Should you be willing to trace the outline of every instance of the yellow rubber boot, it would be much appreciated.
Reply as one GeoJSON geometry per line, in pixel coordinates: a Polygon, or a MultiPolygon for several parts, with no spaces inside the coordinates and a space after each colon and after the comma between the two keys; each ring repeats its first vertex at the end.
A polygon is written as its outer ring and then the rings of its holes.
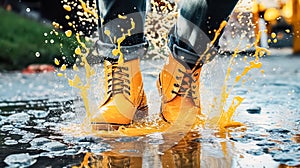
{"type": "MultiPolygon", "coordinates": [[[[201,114],[200,104],[199,81],[201,69],[200,67],[192,71],[185,63],[181,62],[170,55],[168,59],[161,72],[157,81],[157,86],[160,94],[162,98],[161,109],[161,117],[166,121],[172,124],[177,121],[180,122],[179,120],[188,119],[186,116],[191,115],[190,120],[191,119],[201,114]],[[188,114],[192,112],[193,114],[188,114]]],[[[193,122],[191,121],[182,121],[185,122],[193,122]]]]}
{"type": "Polygon", "coordinates": [[[96,113],[92,115],[91,122],[93,129],[99,130],[103,130],[118,129],[119,126],[125,125],[129,125],[132,121],[141,119],[148,115],[148,109],[146,97],[143,87],[142,76],[140,69],[140,63],[139,59],[129,60],[131,61],[121,62],[116,62],[112,63],[108,61],[104,61],[105,71],[105,80],[106,97],[104,103],[100,105],[99,109],[96,113]]]}

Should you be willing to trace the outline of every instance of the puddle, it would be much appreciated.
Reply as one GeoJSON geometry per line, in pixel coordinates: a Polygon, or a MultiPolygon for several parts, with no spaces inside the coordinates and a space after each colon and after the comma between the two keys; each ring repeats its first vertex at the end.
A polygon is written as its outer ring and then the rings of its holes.
{"type": "MultiPolygon", "coordinates": [[[[77,137],[61,134],[61,128],[69,124],[79,123],[83,120],[84,107],[77,93],[67,85],[66,81],[51,73],[32,75],[25,75],[17,73],[6,73],[0,74],[0,87],[1,91],[0,100],[0,167],[74,167],[91,166],[100,167],[106,164],[115,165],[124,165],[132,167],[263,167],[284,167],[300,165],[300,117],[298,100],[300,99],[300,70],[299,65],[300,57],[292,56],[270,56],[261,60],[264,66],[265,74],[260,78],[255,78],[243,86],[237,86],[233,92],[244,96],[245,100],[236,111],[235,121],[243,122],[245,126],[229,129],[223,133],[213,129],[203,129],[183,135],[184,138],[177,142],[170,141],[174,135],[167,135],[156,133],[145,136],[123,137],[105,137],[85,136],[77,137]]],[[[154,113],[158,111],[154,107],[159,103],[153,91],[156,70],[149,71],[149,67],[144,66],[145,82],[150,84],[144,87],[150,98],[149,103],[154,113]]]]}

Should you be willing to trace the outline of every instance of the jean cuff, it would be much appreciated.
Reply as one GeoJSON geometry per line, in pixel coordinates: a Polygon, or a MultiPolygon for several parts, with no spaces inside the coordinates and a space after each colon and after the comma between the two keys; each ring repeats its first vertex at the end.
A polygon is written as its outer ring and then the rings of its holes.
{"type": "Polygon", "coordinates": [[[180,62],[184,62],[188,64],[192,64],[196,65],[197,62],[199,64],[196,66],[201,66],[206,63],[210,62],[218,53],[218,49],[215,47],[211,47],[206,50],[206,52],[200,53],[195,53],[193,50],[192,52],[188,46],[188,48],[184,48],[180,46],[176,43],[176,39],[175,36],[171,35],[169,35],[169,41],[168,46],[172,53],[174,58],[180,61],[180,62]]]}
{"type": "MultiPolygon", "coordinates": [[[[129,46],[120,46],[120,50],[123,55],[124,61],[126,62],[135,59],[143,57],[147,52],[149,44],[147,40],[144,41],[146,42],[138,44],[129,46]]],[[[99,56],[104,58],[105,59],[118,60],[120,56],[119,55],[115,56],[112,53],[113,50],[118,48],[118,46],[114,44],[111,44],[105,43],[100,40],[98,40],[97,43],[97,50],[99,54],[99,56]]]]}

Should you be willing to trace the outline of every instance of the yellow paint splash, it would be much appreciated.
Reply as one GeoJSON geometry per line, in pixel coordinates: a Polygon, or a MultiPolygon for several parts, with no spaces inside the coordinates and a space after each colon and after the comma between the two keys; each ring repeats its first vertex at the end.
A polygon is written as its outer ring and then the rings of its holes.
{"type": "Polygon", "coordinates": [[[64,76],[63,73],[57,73],[57,76],[60,77],[64,76]]]}
{"type": "Polygon", "coordinates": [[[208,54],[208,52],[214,44],[220,35],[221,31],[224,29],[227,24],[227,22],[226,21],[222,21],[218,29],[219,30],[216,30],[214,37],[214,39],[210,42],[209,47],[208,45],[205,51],[204,51],[202,55],[199,56],[199,58],[196,63],[193,69],[191,70],[194,71],[195,71],[198,66],[202,62],[202,58],[207,58],[205,59],[209,60],[211,56],[209,52],[208,54]]]}
{"type": "Polygon", "coordinates": [[[79,70],[76,64],[73,65],[73,70],[75,71],[79,71],[79,70]]]}
{"type": "Polygon", "coordinates": [[[93,155],[89,152],[87,152],[84,157],[82,162],[81,163],[79,167],[76,166],[72,166],[72,168],[89,168],[90,167],[89,163],[89,159],[93,157],[90,157],[93,155]]]}
{"type": "Polygon", "coordinates": [[[88,81],[86,84],[83,84],[83,83],[78,75],[76,74],[74,77],[74,79],[68,79],[69,85],[72,87],[76,88],[80,90],[80,95],[83,101],[86,111],[87,118],[90,118],[91,116],[91,114],[89,109],[88,94],[88,90],[90,87],[90,85],[88,81]]]}
{"type": "Polygon", "coordinates": [[[132,18],[130,18],[131,22],[131,28],[127,30],[127,33],[123,33],[122,37],[119,37],[117,40],[117,48],[112,50],[112,53],[114,56],[118,56],[119,54],[119,58],[118,62],[120,63],[123,63],[124,61],[123,54],[121,50],[121,43],[125,40],[127,36],[131,36],[131,32],[134,28],[135,30],[135,23],[132,18]]]}
{"type": "Polygon", "coordinates": [[[71,16],[67,15],[66,14],[65,19],[69,20],[71,18],[69,17],[71,16]]]}
{"type": "Polygon", "coordinates": [[[125,16],[118,14],[118,18],[123,19],[127,19],[127,16],[125,16]]]}
{"type": "Polygon", "coordinates": [[[104,33],[107,37],[108,36],[112,44],[114,43],[113,39],[112,39],[110,30],[105,30],[104,33]]]}
{"type": "Polygon", "coordinates": [[[221,130],[227,127],[237,126],[241,126],[243,125],[242,123],[233,121],[233,116],[237,108],[242,102],[245,99],[239,96],[235,96],[231,103],[229,108],[226,113],[224,110],[223,110],[220,117],[219,116],[219,121],[216,123],[220,126],[219,127],[221,130]]]}
{"type": "Polygon", "coordinates": [[[218,29],[215,33],[214,38],[211,42],[211,46],[212,45],[216,42],[217,39],[220,35],[222,31],[225,27],[227,25],[227,21],[223,20],[225,21],[222,21],[218,29]]]}
{"type": "Polygon", "coordinates": [[[66,32],[65,30],[65,34],[67,37],[71,37],[72,35],[72,31],[71,30],[67,30],[66,32]]]}
{"type": "Polygon", "coordinates": [[[249,66],[246,66],[243,71],[242,74],[237,76],[235,80],[235,82],[239,82],[241,78],[247,74],[250,70],[256,68],[258,69],[262,67],[262,63],[260,62],[251,61],[249,66]]]}
{"type": "Polygon", "coordinates": [[[59,65],[60,63],[57,58],[54,58],[54,61],[55,65],[59,65]]]}
{"type": "MultiPolygon", "coordinates": [[[[238,52],[238,47],[236,48],[234,53],[231,58],[229,64],[225,78],[225,84],[223,85],[220,104],[221,104],[221,114],[217,121],[220,130],[224,130],[226,127],[239,126],[244,125],[241,123],[233,121],[233,117],[234,113],[239,105],[241,104],[244,99],[243,97],[237,96],[234,97],[227,111],[224,110],[225,105],[229,95],[230,95],[234,87],[242,78],[243,77],[247,75],[251,69],[258,69],[262,68],[262,64],[259,60],[259,57],[261,57],[268,53],[269,56],[270,52],[267,49],[259,47],[258,45],[261,33],[260,31],[257,35],[257,39],[254,44],[254,46],[256,50],[254,55],[255,59],[254,61],[250,61],[248,66],[245,66],[244,69],[241,74],[236,76],[234,83],[228,91],[227,87],[227,83],[229,79],[231,71],[231,68],[233,64],[234,60],[237,56],[238,52]]],[[[213,119],[216,121],[216,118],[213,119]]],[[[245,82],[244,80],[241,82],[245,82]]]]}
{"type": "Polygon", "coordinates": [[[271,43],[273,41],[270,39],[268,39],[268,43],[271,43]]]}
{"type": "Polygon", "coordinates": [[[65,4],[64,6],[63,4],[63,8],[67,11],[71,11],[71,9],[72,11],[71,6],[65,4]]]}
{"type": "Polygon", "coordinates": [[[81,50],[80,47],[77,47],[75,50],[75,54],[80,55],[81,54],[81,50]]]}
{"type": "MultiPolygon", "coordinates": [[[[87,118],[88,120],[91,116],[91,113],[89,107],[88,95],[88,91],[90,87],[90,82],[91,76],[95,75],[95,71],[89,64],[87,60],[87,56],[90,51],[85,44],[80,40],[80,36],[78,32],[76,35],[77,42],[81,45],[78,47],[76,48],[74,52],[81,58],[81,64],[84,66],[85,70],[85,83],[83,83],[83,82],[77,74],[76,73],[73,79],[68,79],[69,85],[75,88],[79,89],[80,93],[82,99],[86,110],[87,118]],[[82,53],[81,50],[81,48],[80,47],[85,49],[86,53],[82,53]]],[[[74,70],[78,70],[77,66],[74,64],[73,68],[74,70]]]]}
{"type": "Polygon", "coordinates": [[[97,19],[98,19],[98,15],[97,12],[93,11],[87,7],[87,6],[85,2],[82,1],[84,0],[78,0],[81,4],[82,9],[83,7],[84,12],[88,13],[95,17],[97,19]]]}
{"type": "MultiPolygon", "coordinates": [[[[86,75],[85,80],[81,80],[79,76],[75,75],[73,79],[68,79],[69,85],[76,88],[80,89],[80,94],[83,100],[87,115],[86,120],[90,119],[92,113],[89,108],[88,93],[89,88],[90,90],[90,78],[96,73],[90,66],[87,61],[87,56],[90,51],[88,47],[80,40],[80,36],[77,32],[76,38],[79,45],[74,51],[76,55],[80,56],[81,60],[80,64],[84,66],[86,75]]],[[[148,123],[145,125],[133,125],[129,127],[120,127],[118,131],[113,131],[109,132],[105,131],[97,131],[91,132],[99,136],[106,135],[108,134],[112,136],[121,136],[119,135],[131,136],[144,135],[156,132],[163,132],[169,129],[170,125],[166,123],[160,123],[161,125],[157,128],[157,123],[152,125],[148,123]]],[[[242,125],[241,123],[235,122],[232,119],[234,113],[237,107],[241,104],[244,99],[238,96],[234,97],[227,111],[224,110],[224,107],[229,95],[232,92],[227,90],[227,86],[222,87],[222,95],[221,102],[217,102],[222,104],[221,115],[215,120],[219,127],[223,129],[229,126],[233,126],[242,125]]],[[[109,30],[105,30],[103,34],[107,35],[112,43],[117,43],[117,48],[112,51],[113,56],[119,56],[119,63],[124,62],[123,54],[121,51],[121,43],[127,38],[125,37],[131,36],[131,31],[135,28],[135,24],[132,18],[130,18],[131,22],[131,28],[124,32],[121,37],[111,37],[111,33],[109,30]]],[[[256,51],[254,55],[257,59],[255,61],[251,61],[249,65],[245,67],[245,68],[241,75],[237,76],[235,82],[239,82],[251,69],[256,68],[261,68],[262,64],[258,60],[267,50],[263,48],[258,47],[259,41],[256,41],[255,44],[256,51]]],[[[206,55],[210,48],[215,42],[228,22],[223,21],[220,26],[218,30],[214,31],[215,35],[210,45],[201,57],[206,55]]],[[[89,9],[86,4],[83,0],[79,0],[84,11],[84,12],[88,13],[97,18],[98,18],[97,13],[95,13],[93,9],[89,9]]],[[[229,80],[231,69],[231,65],[228,68],[226,76],[225,81],[229,80]]],[[[233,65],[233,60],[237,55],[237,49],[232,57],[232,61],[230,61],[233,65]]],[[[123,19],[127,19],[127,16],[119,15],[118,14],[118,18],[123,19]]],[[[72,70],[78,71],[78,67],[74,65],[72,70]]],[[[201,118],[199,123],[203,123],[204,118],[201,118]]],[[[69,129],[74,133],[74,127],[69,129]]],[[[80,135],[85,135],[83,131],[80,135]]],[[[84,124],[89,125],[89,122],[84,124]]],[[[84,130],[80,127],[81,131],[84,130]]],[[[200,61],[202,60],[200,59],[196,62],[200,61]]],[[[99,20],[103,20],[102,18],[99,20]]]]}
{"type": "MultiPolygon", "coordinates": [[[[108,130],[93,130],[90,128],[86,129],[85,127],[90,124],[88,123],[78,124],[74,124],[63,128],[64,133],[69,134],[73,136],[77,136],[88,135],[101,137],[105,136],[106,137],[110,137],[131,136],[141,136],[150,134],[158,132],[165,132],[169,130],[169,129],[172,125],[162,120],[153,120],[155,121],[150,121],[143,123],[134,123],[133,125],[127,126],[121,126],[116,130],[106,131],[108,130]]],[[[71,84],[73,84],[72,82],[71,80],[71,84]]]]}
{"type": "Polygon", "coordinates": [[[60,24],[56,22],[52,22],[52,24],[55,29],[59,29],[60,28],[60,24]]]}
{"type": "MultiPolygon", "coordinates": [[[[254,42],[252,46],[254,46],[256,50],[254,55],[255,59],[254,61],[250,61],[248,66],[245,66],[244,69],[241,74],[236,76],[235,79],[234,84],[230,87],[232,88],[227,88],[228,84],[227,83],[229,80],[231,72],[232,66],[234,65],[234,61],[237,56],[238,58],[238,52],[239,52],[238,48],[239,44],[236,48],[230,59],[224,81],[220,97],[220,101],[218,103],[215,98],[213,104],[219,105],[220,116],[215,116],[210,119],[205,120],[207,121],[205,122],[210,124],[208,125],[215,125],[216,122],[218,127],[219,127],[220,131],[225,131],[227,127],[231,127],[240,126],[244,125],[242,123],[233,121],[233,117],[234,113],[239,105],[241,104],[244,99],[245,98],[243,98],[239,96],[235,96],[232,101],[227,110],[225,110],[225,106],[229,96],[232,92],[233,88],[235,87],[238,82],[242,81],[243,83],[247,81],[246,80],[241,78],[246,76],[251,69],[259,69],[262,67],[262,63],[259,61],[259,57],[261,57],[265,55],[266,54],[270,54],[270,52],[266,49],[258,46],[261,33],[260,31],[257,35],[256,41],[254,42]]],[[[244,57],[244,61],[246,61],[248,57],[244,57]]],[[[212,109],[217,106],[212,105],[212,109]]],[[[220,29],[222,26],[221,24],[220,29]]]]}
{"type": "Polygon", "coordinates": [[[110,37],[110,33],[111,34],[110,30],[106,30],[105,29],[104,34],[110,37]]]}
{"type": "Polygon", "coordinates": [[[76,39],[77,41],[80,45],[82,47],[86,50],[87,53],[89,53],[89,48],[87,48],[86,44],[81,41],[80,38],[80,34],[78,33],[76,33],[76,39]]]}
{"type": "Polygon", "coordinates": [[[270,55],[271,54],[270,51],[265,48],[261,47],[259,47],[259,44],[261,35],[261,31],[259,31],[256,36],[256,41],[254,42],[255,52],[254,57],[256,58],[255,61],[258,61],[259,59],[259,57],[261,57],[265,55],[266,53],[266,55],[270,55]]]}
{"type": "Polygon", "coordinates": [[[63,64],[61,67],[61,71],[65,71],[67,67],[66,64],[63,64]]]}

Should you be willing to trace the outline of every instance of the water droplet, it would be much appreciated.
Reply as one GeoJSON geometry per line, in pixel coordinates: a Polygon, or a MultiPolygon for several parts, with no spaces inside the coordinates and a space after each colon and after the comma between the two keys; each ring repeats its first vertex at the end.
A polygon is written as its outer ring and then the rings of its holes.
{"type": "Polygon", "coordinates": [[[48,116],[49,112],[50,111],[38,110],[29,110],[28,113],[29,114],[33,115],[35,118],[44,118],[48,116]]]}
{"type": "Polygon", "coordinates": [[[79,70],[76,64],[73,65],[73,70],[76,71],[78,71],[79,70]]]}
{"type": "MultiPolygon", "coordinates": [[[[6,117],[0,116],[0,126],[4,124],[6,119],[6,117]]],[[[0,112],[1,112],[1,111],[0,110],[0,112]]]]}
{"type": "Polygon", "coordinates": [[[40,57],[40,53],[38,52],[36,52],[35,55],[36,57],[40,57]]]}
{"type": "Polygon", "coordinates": [[[27,133],[21,137],[23,138],[18,141],[20,143],[28,143],[37,135],[33,133],[27,133]]]}
{"type": "Polygon", "coordinates": [[[66,64],[63,64],[61,67],[61,71],[65,71],[67,67],[66,64]]]}
{"type": "Polygon", "coordinates": [[[7,156],[4,160],[5,163],[11,167],[28,167],[34,164],[37,160],[35,159],[27,153],[22,153],[20,154],[14,154],[7,156]]]}
{"type": "Polygon", "coordinates": [[[54,58],[54,61],[55,65],[59,65],[60,63],[57,58],[54,58]]]}
{"type": "Polygon", "coordinates": [[[63,5],[63,8],[68,11],[69,11],[73,10],[71,8],[71,6],[67,5],[63,5]]]}
{"type": "Polygon", "coordinates": [[[41,138],[34,138],[30,143],[33,148],[38,148],[36,147],[41,146],[47,143],[51,142],[52,141],[48,139],[43,137],[39,137],[41,138]]]}
{"type": "Polygon", "coordinates": [[[13,130],[14,126],[12,125],[5,125],[1,127],[1,131],[4,132],[13,130]]]}
{"type": "Polygon", "coordinates": [[[23,124],[27,123],[29,121],[30,117],[27,113],[22,112],[20,113],[14,114],[9,116],[8,118],[7,116],[7,121],[10,123],[14,123],[23,124]]]}
{"type": "Polygon", "coordinates": [[[259,156],[264,154],[263,150],[261,149],[254,149],[246,151],[246,153],[251,154],[255,156],[259,156]]]}
{"type": "Polygon", "coordinates": [[[62,77],[63,75],[63,73],[57,73],[58,78],[59,77],[62,77]]]}
{"type": "Polygon", "coordinates": [[[15,145],[19,143],[15,140],[7,140],[3,143],[6,145],[15,145]]]}
{"type": "Polygon", "coordinates": [[[77,152],[77,150],[73,149],[69,149],[65,151],[65,154],[68,155],[75,155],[77,152]]]}
{"type": "Polygon", "coordinates": [[[72,33],[72,31],[71,30],[67,30],[66,32],[65,30],[65,34],[67,37],[71,37],[72,33]]]}
{"type": "Polygon", "coordinates": [[[71,16],[67,15],[65,17],[67,20],[71,18],[69,17],[71,16]]]}
{"type": "Polygon", "coordinates": [[[50,142],[43,145],[43,149],[49,151],[59,151],[67,149],[67,146],[66,145],[59,142],[53,141],[55,142],[50,142]]]}
{"type": "Polygon", "coordinates": [[[90,148],[91,152],[96,153],[102,153],[106,151],[111,150],[111,149],[110,145],[103,143],[99,143],[97,144],[92,144],[90,148]]]}
{"type": "Polygon", "coordinates": [[[67,112],[69,113],[65,113],[61,115],[61,119],[64,120],[71,120],[75,119],[75,113],[71,112],[67,112]]]}
{"type": "Polygon", "coordinates": [[[78,46],[75,50],[75,54],[80,55],[81,54],[81,50],[78,46]]]}
{"type": "Polygon", "coordinates": [[[277,34],[276,36],[276,33],[272,32],[271,35],[272,38],[276,38],[277,34]]]}

